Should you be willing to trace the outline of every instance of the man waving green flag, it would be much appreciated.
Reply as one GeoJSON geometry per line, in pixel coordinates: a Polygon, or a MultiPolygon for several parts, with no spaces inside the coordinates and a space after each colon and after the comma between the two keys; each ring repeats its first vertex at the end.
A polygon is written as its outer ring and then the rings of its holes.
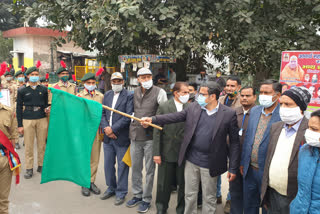
{"type": "Polygon", "coordinates": [[[45,183],[56,180],[65,180],[73,182],[83,187],[90,188],[90,176],[91,178],[90,161],[91,151],[93,142],[100,124],[102,113],[102,105],[97,102],[75,96],[58,89],[50,88],[53,96],[52,101],[48,134],[46,149],[44,159],[41,183],[45,183]]]}

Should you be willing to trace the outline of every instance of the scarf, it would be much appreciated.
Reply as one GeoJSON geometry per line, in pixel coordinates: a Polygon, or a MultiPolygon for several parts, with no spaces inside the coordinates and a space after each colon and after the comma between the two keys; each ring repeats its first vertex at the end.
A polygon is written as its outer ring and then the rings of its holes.
{"type": "Polygon", "coordinates": [[[21,166],[21,162],[19,156],[15,151],[12,144],[6,135],[0,130],[0,141],[2,145],[6,148],[3,152],[6,157],[8,158],[9,164],[11,171],[14,171],[14,173],[16,176],[16,184],[19,184],[20,177],[19,174],[19,167],[21,166]]]}

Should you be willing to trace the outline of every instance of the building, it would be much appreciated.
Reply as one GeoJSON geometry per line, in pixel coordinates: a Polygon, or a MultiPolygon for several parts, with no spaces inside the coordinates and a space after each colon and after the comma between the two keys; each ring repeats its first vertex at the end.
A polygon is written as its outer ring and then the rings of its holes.
{"type": "Polygon", "coordinates": [[[62,32],[55,30],[47,28],[25,27],[21,27],[3,32],[3,36],[6,38],[13,38],[13,65],[15,70],[17,70],[23,65],[28,68],[34,66],[39,59],[41,63],[40,71],[42,75],[47,72],[56,71],[60,66],[60,61],[64,60],[68,67],[70,71],[74,72],[74,66],[86,66],[86,62],[90,59],[95,59],[97,54],[88,52],[79,47],[75,45],[73,41],[66,43],[61,46],[57,46],[55,42],[57,38],[62,37],[67,37],[67,31],[62,32]]]}

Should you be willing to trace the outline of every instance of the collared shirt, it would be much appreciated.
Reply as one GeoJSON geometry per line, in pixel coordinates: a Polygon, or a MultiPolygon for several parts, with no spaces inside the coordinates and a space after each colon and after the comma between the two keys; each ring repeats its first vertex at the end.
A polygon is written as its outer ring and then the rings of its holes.
{"type": "Polygon", "coordinates": [[[272,112],[268,114],[266,113],[265,112],[263,107],[262,109],[262,114],[264,114],[266,116],[272,115],[276,108],[274,108],[272,112]]]}
{"type": "Polygon", "coordinates": [[[302,119],[299,121],[294,125],[293,125],[290,129],[286,123],[284,126],[286,138],[287,136],[288,138],[292,136],[292,135],[296,133],[300,126],[302,119]]]}
{"type": "Polygon", "coordinates": [[[207,111],[205,112],[210,116],[214,114],[218,111],[220,103],[218,101],[218,104],[215,109],[214,109],[210,111],[206,108],[204,107],[201,108],[207,111]]]}
{"type": "MultiPolygon", "coordinates": [[[[115,108],[115,106],[119,97],[120,93],[121,92],[117,93],[114,93],[114,95],[112,103],[112,108],[115,108]]],[[[111,110],[110,117],[110,127],[112,127],[112,119],[113,113],[111,110]]]]}
{"type": "Polygon", "coordinates": [[[177,112],[179,112],[183,110],[183,104],[179,102],[174,99],[175,107],[176,105],[177,112]]]}

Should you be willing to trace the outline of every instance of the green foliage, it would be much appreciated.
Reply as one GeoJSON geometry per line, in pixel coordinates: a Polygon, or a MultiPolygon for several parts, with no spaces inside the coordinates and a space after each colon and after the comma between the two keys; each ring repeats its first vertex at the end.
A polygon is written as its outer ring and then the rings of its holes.
{"type": "Polygon", "coordinates": [[[209,40],[214,44],[214,54],[221,62],[224,57],[229,57],[234,66],[233,70],[243,72],[246,76],[248,73],[255,74],[255,78],[259,80],[273,76],[277,77],[280,67],[281,50],[312,50],[319,49],[320,43],[318,32],[320,19],[320,0],[208,0],[204,1],[182,0],[175,1],[171,0],[60,0],[53,1],[48,0],[38,0],[30,7],[24,8],[26,18],[33,19],[37,17],[44,16],[53,23],[52,28],[63,30],[68,26],[72,26],[67,39],[73,40],[78,45],[87,50],[97,49],[103,57],[113,62],[117,62],[117,56],[121,54],[141,54],[148,53],[174,55],[184,63],[192,61],[192,65],[199,63],[206,52],[206,45],[209,40]]]}
{"type": "Polygon", "coordinates": [[[12,39],[9,39],[3,38],[1,31],[0,33],[0,62],[7,61],[7,62],[11,62],[12,54],[11,56],[10,52],[13,48],[13,43],[12,39]]]}

